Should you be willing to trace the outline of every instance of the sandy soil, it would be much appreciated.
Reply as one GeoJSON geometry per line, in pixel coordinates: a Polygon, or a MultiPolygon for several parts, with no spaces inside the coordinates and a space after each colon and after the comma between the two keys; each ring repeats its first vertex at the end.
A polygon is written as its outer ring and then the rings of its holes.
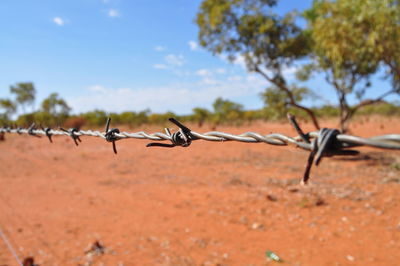
{"type": "MultiPolygon", "coordinates": [[[[311,174],[311,185],[302,188],[297,184],[303,173],[308,153],[292,146],[280,147],[263,144],[246,144],[233,142],[219,143],[196,141],[188,148],[145,148],[147,140],[124,140],[117,143],[119,154],[114,155],[110,144],[101,139],[86,137],[78,148],[70,138],[59,137],[50,145],[45,137],[40,139],[28,136],[8,135],[6,141],[0,143],[0,227],[22,258],[33,256],[39,265],[273,265],[278,263],[267,259],[266,251],[271,250],[281,257],[287,265],[400,265],[400,152],[361,148],[362,155],[352,158],[326,158],[311,174]],[[97,240],[100,245],[96,248],[92,246],[97,240]]],[[[353,135],[366,136],[400,132],[400,119],[371,118],[353,123],[353,135]]],[[[233,128],[219,128],[218,130],[234,133],[249,131],[264,133],[279,132],[291,135],[297,135],[286,123],[265,123],[233,128]]],[[[4,243],[0,240],[0,265],[17,265],[4,243]]],[[[205,132],[209,129],[192,127],[194,131],[205,132]]],[[[311,124],[305,124],[305,130],[311,130],[311,124]]],[[[323,126],[336,126],[327,121],[323,126]]]]}

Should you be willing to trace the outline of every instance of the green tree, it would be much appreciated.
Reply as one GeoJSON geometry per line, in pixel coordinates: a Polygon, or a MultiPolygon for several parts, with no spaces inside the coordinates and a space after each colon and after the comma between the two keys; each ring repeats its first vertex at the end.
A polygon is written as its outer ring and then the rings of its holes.
{"type": "Polygon", "coordinates": [[[105,111],[99,110],[96,110],[84,113],[83,113],[79,116],[83,117],[89,126],[104,126],[107,120],[108,115],[105,111]]]}
{"type": "Polygon", "coordinates": [[[202,127],[205,122],[209,119],[210,119],[211,114],[207,109],[203,108],[200,108],[196,107],[198,108],[193,108],[192,113],[193,111],[192,117],[191,115],[191,120],[195,121],[197,122],[199,127],[202,127]]]}
{"type": "Polygon", "coordinates": [[[135,112],[124,112],[119,115],[119,121],[120,123],[129,125],[131,127],[136,127],[146,123],[147,121],[147,117],[150,112],[150,110],[143,110],[145,111],[135,112]]]}
{"type": "Polygon", "coordinates": [[[5,123],[9,121],[10,120],[10,116],[16,112],[16,107],[14,102],[8,99],[0,99],[0,109],[4,111],[1,113],[0,114],[0,122],[5,123]]]}
{"type": "Polygon", "coordinates": [[[27,111],[25,110],[26,106],[29,105],[33,106],[35,99],[36,90],[33,83],[31,82],[21,82],[23,83],[18,83],[14,86],[10,86],[10,92],[16,96],[16,101],[22,108],[23,112],[27,111]]]}
{"type": "Polygon", "coordinates": [[[42,101],[41,106],[41,110],[35,113],[35,120],[39,123],[43,124],[47,126],[62,125],[67,118],[71,109],[68,105],[64,99],[60,98],[57,93],[52,93],[46,98],[42,101]]]}
{"type": "MultiPolygon", "coordinates": [[[[399,86],[393,88],[374,99],[365,99],[365,93],[371,86],[370,79],[378,70],[382,61],[391,67],[393,83],[397,83],[398,72],[400,54],[397,43],[400,36],[399,21],[399,11],[397,1],[385,0],[339,0],[335,1],[321,0],[315,0],[312,8],[305,12],[305,16],[308,20],[308,30],[313,42],[313,66],[308,66],[308,74],[314,69],[324,72],[326,81],[334,88],[338,98],[340,114],[340,124],[343,132],[347,131],[350,120],[361,107],[380,102],[388,95],[399,91],[399,86]],[[348,96],[353,94],[358,101],[355,105],[349,105],[348,96]],[[392,54],[387,55],[388,51],[392,54]]],[[[308,75],[303,75],[305,79],[308,75]]]]}
{"type": "Polygon", "coordinates": [[[273,0],[203,0],[197,15],[196,21],[199,28],[199,40],[201,45],[213,53],[226,56],[233,61],[240,57],[244,58],[248,70],[259,74],[278,89],[285,93],[289,104],[306,112],[312,120],[315,127],[320,128],[313,111],[297,101],[290,84],[288,84],[285,72],[288,68],[292,67],[295,61],[308,55],[310,51],[310,42],[309,37],[295,22],[298,14],[292,12],[282,16],[273,13],[271,9],[278,2],[273,0]]]}
{"type": "Polygon", "coordinates": [[[165,112],[167,113],[153,113],[148,115],[148,122],[151,124],[156,124],[166,126],[170,124],[171,123],[167,120],[172,117],[177,119],[180,120],[178,116],[174,113],[170,111],[165,112]]]}
{"type": "Polygon", "coordinates": [[[368,20],[373,33],[368,43],[369,49],[374,49],[382,63],[389,69],[389,76],[392,82],[393,88],[398,94],[400,91],[400,51],[399,47],[400,31],[400,1],[396,0],[387,0],[375,1],[371,0],[363,1],[359,0],[357,4],[361,5],[358,15],[361,19],[368,20]]]}
{"type": "Polygon", "coordinates": [[[214,101],[213,106],[214,112],[213,117],[213,121],[215,125],[218,125],[224,123],[229,123],[238,122],[243,116],[243,106],[240,104],[227,100],[225,100],[219,97],[214,101]]]}
{"type": "Polygon", "coordinates": [[[54,116],[67,115],[68,115],[71,110],[71,109],[68,105],[65,100],[59,97],[58,93],[51,93],[48,98],[44,99],[41,105],[42,111],[43,111],[50,114],[54,116]]]}
{"type": "MultiPolygon", "coordinates": [[[[291,105],[289,100],[287,97],[286,93],[275,86],[269,86],[261,95],[265,105],[267,109],[271,110],[275,113],[268,116],[273,116],[270,118],[281,118],[285,117],[288,112],[291,105]]],[[[294,99],[299,102],[301,101],[306,97],[311,95],[310,90],[304,87],[298,87],[292,84],[291,89],[294,99]]]]}

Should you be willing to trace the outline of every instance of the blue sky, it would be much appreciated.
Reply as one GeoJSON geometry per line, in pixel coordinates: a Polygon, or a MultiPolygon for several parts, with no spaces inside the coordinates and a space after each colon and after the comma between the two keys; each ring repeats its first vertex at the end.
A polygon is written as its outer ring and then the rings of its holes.
{"type": "MultiPolygon", "coordinates": [[[[220,57],[216,57],[197,46],[197,28],[194,21],[201,0],[63,0],[1,0],[0,30],[1,34],[0,49],[1,62],[0,67],[0,97],[9,97],[9,86],[17,82],[33,81],[37,90],[37,104],[51,93],[56,92],[67,101],[75,113],[96,109],[117,112],[130,110],[137,111],[148,108],[155,112],[173,111],[179,114],[189,113],[193,107],[202,107],[209,108],[216,97],[223,97],[241,103],[248,109],[262,108],[263,104],[259,95],[269,85],[257,75],[247,73],[241,61],[232,64],[220,57]]],[[[276,10],[281,13],[294,9],[302,10],[310,5],[312,0],[299,1],[283,0],[276,10]]],[[[323,81],[322,77],[317,77],[307,84],[321,93],[330,102],[335,96],[323,81]]],[[[379,89],[374,90],[371,94],[378,94],[388,84],[378,81],[379,89]]],[[[289,76],[293,74],[294,69],[287,69],[289,76]]]]}

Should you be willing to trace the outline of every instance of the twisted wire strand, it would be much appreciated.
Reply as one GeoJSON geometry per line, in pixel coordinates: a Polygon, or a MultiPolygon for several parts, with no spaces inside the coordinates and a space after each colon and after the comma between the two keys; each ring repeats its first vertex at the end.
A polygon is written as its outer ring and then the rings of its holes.
{"type": "Polygon", "coordinates": [[[0,229],[0,237],[1,237],[3,241],[6,245],[10,252],[12,254],[16,261],[19,266],[23,266],[23,265],[17,253],[11,244],[8,239],[3,232],[1,228],[0,229]]]}
{"type": "MultiPolygon", "coordinates": [[[[313,147],[312,143],[305,143],[300,136],[292,137],[279,133],[275,133],[264,135],[254,132],[248,132],[237,135],[223,132],[215,131],[200,133],[191,130],[191,134],[197,139],[216,142],[233,141],[248,143],[264,143],[272,145],[285,146],[293,144],[305,150],[311,151],[313,147]]],[[[367,146],[376,148],[400,150],[400,134],[390,134],[366,138],[344,134],[340,134],[336,136],[337,140],[341,143],[344,148],[348,148],[362,146],[367,146]]],[[[143,131],[133,133],[127,132],[114,133],[114,135],[119,139],[127,139],[131,138],[136,139],[144,139],[156,141],[161,141],[172,140],[171,135],[159,132],[151,133],[147,133],[143,131]]],[[[2,127],[4,128],[0,128],[0,133],[29,134],[46,136],[46,131],[39,129],[32,130],[26,129],[12,129],[2,127]]],[[[85,136],[98,137],[106,139],[106,132],[95,131],[91,130],[80,130],[75,132],[74,131],[75,136],[85,136]]],[[[71,133],[59,130],[50,129],[48,133],[55,136],[71,136],[71,133]]],[[[318,138],[319,135],[319,131],[309,132],[308,134],[310,138],[318,138]]]]}

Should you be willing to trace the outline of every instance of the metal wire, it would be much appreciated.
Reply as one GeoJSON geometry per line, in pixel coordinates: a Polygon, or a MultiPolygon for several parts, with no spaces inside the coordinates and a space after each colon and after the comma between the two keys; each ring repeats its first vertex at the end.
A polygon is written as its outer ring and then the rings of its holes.
{"type": "Polygon", "coordinates": [[[23,265],[17,254],[15,250],[3,232],[1,228],[0,229],[0,236],[6,245],[10,252],[14,257],[18,265],[23,266],[23,265]]]}
{"type": "Polygon", "coordinates": [[[77,147],[81,141],[80,136],[86,136],[99,137],[104,139],[108,142],[112,142],[114,153],[117,153],[115,141],[131,138],[138,139],[146,139],[154,141],[170,141],[172,144],[156,143],[149,143],[146,147],[154,147],[154,146],[171,148],[176,146],[187,147],[195,140],[201,140],[217,142],[234,141],[248,143],[264,143],[272,145],[284,146],[292,144],[310,152],[305,171],[302,179],[302,183],[306,184],[309,177],[311,168],[315,157],[315,165],[319,164],[323,157],[328,157],[338,155],[356,155],[360,152],[348,149],[361,146],[367,146],[376,148],[400,150],[400,134],[391,134],[366,138],[351,135],[341,134],[339,130],[324,128],[318,131],[310,132],[306,134],[302,131],[294,116],[288,114],[288,118],[291,124],[297,132],[298,136],[292,137],[277,133],[264,135],[254,132],[248,132],[237,135],[218,131],[214,131],[203,133],[199,133],[192,131],[174,118],[168,120],[179,127],[179,131],[173,133],[167,128],[165,129],[166,133],[157,132],[153,133],[148,133],[141,131],[135,133],[123,132],[116,128],[110,129],[110,118],[108,118],[106,123],[105,132],[86,130],[78,130],[74,128],[67,130],[62,128],[55,130],[48,128],[36,129],[34,123],[28,128],[0,128],[0,134],[10,133],[25,134],[38,137],[41,136],[47,136],[50,142],[52,142],[52,136],[68,136],[72,138],[77,147]]]}
{"type": "MultiPolygon", "coordinates": [[[[300,136],[292,137],[277,133],[264,135],[254,132],[248,132],[237,135],[223,132],[215,131],[200,133],[193,131],[191,133],[196,139],[216,142],[233,141],[249,143],[264,143],[272,145],[285,146],[289,144],[293,144],[305,150],[312,151],[312,144],[304,142],[300,136]]],[[[335,137],[341,143],[344,148],[363,146],[386,149],[400,149],[400,134],[391,134],[366,138],[343,134],[339,134],[335,137]]],[[[115,133],[114,136],[118,138],[118,140],[131,138],[136,139],[146,139],[156,141],[172,141],[172,136],[161,132],[147,133],[143,131],[133,133],[125,132],[115,133]]],[[[25,134],[40,136],[45,136],[48,134],[55,136],[71,136],[71,133],[60,130],[51,129],[46,134],[45,130],[39,129],[30,130],[26,129],[15,129],[0,127],[0,133],[25,134]]],[[[106,132],[87,130],[79,130],[73,133],[76,137],[85,136],[98,137],[106,139],[106,132]]],[[[310,138],[317,138],[319,135],[319,131],[307,133],[310,138]]]]}

